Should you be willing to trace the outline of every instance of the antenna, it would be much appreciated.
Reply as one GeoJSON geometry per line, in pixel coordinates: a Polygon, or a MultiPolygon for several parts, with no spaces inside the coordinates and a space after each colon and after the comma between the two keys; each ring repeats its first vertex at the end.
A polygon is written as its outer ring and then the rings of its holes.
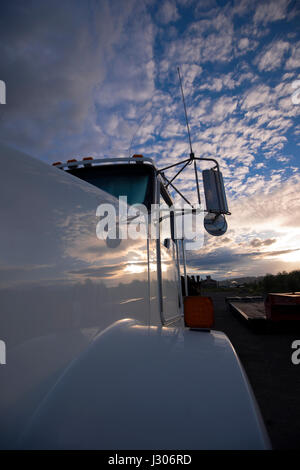
{"type": "Polygon", "coordinates": [[[193,159],[194,163],[194,167],[196,182],[198,200],[199,206],[201,203],[199,185],[197,169],[195,157],[192,147],[190,131],[187,113],[185,100],[180,71],[180,67],[177,67],[177,71],[178,73],[181,91],[184,108],[186,123],[187,129],[190,148],[190,158],[191,162],[193,159]]]}
{"type": "Polygon", "coordinates": [[[182,81],[179,67],[177,67],[178,74],[179,78],[181,91],[184,108],[185,114],[186,123],[188,134],[190,149],[190,155],[192,159],[194,156],[194,152],[193,154],[191,139],[189,125],[187,113],[185,99],[182,85],[182,81]]]}

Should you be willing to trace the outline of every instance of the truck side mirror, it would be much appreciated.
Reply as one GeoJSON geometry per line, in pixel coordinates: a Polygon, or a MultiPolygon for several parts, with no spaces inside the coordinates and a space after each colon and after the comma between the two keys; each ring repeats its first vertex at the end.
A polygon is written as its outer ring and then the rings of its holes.
{"type": "Polygon", "coordinates": [[[202,171],[204,190],[206,203],[206,207],[207,211],[212,213],[219,214],[228,214],[228,208],[225,191],[223,179],[222,174],[220,171],[212,169],[202,171]]]}
{"type": "Polygon", "coordinates": [[[217,236],[222,236],[227,230],[227,222],[224,215],[223,214],[207,213],[204,219],[204,226],[206,230],[210,235],[217,236]]]}
{"type": "Polygon", "coordinates": [[[224,214],[229,214],[225,191],[222,173],[218,170],[210,169],[202,171],[204,189],[206,204],[206,209],[208,213],[204,219],[204,227],[208,233],[214,236],[221,236],[227,231],[227,223],[224,214]]]}

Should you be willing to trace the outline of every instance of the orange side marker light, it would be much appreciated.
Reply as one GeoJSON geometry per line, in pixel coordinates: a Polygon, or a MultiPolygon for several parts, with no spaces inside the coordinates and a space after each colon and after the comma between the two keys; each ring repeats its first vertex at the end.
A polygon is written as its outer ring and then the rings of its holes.
{"type": "Polygon", "coordinates": [[[212,299],[210,297],[192,296],[186,296],[184,299],[184,317],[186,326],[192,328],[206,328],[210,329],[214,323],[214,311],[212,299]]]}

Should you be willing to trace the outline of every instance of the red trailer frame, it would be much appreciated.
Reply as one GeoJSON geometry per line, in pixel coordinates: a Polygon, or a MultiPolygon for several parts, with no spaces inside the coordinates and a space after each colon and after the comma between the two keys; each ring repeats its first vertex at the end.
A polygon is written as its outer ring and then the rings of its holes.
{"type": "Polygon", "coordinates": [[[266,315],[267,319],[274,321],[289,320],[300,320],[300,292],[296,292],[292,293],[269,293],[265,300],[265,307],[266,315]]]}

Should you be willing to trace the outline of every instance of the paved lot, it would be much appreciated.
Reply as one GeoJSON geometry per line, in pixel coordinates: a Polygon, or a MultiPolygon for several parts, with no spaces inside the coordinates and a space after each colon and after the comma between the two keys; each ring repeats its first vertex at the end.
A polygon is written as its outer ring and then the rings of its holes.
{"type": "Polygon", "coordinates": [[[300,326],[278,331],[253,330],[246,325],[244,321],[236,317],[232,313],[227,311],[224,298],[233,294],[223,292],[215,293],[203,293],[203,295],[210,295],[213,299],[215,310],[215,329],[225,332],[230,339],[245,369],[259,405],[274,449],[300,449],[300,365],[293,365],[291,359],[292,351],[291,344],[296,339],[300,339],[300,326]]]}

